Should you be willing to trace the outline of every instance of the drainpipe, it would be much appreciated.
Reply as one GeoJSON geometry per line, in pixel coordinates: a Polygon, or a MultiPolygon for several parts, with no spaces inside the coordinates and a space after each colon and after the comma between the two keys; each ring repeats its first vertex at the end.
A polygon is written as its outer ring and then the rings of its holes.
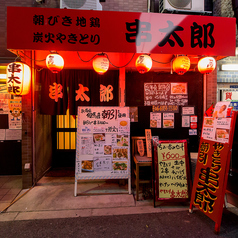
{"type": "Polygon", "coordinates": [[[234,15],[236,19],[236,23],[238,26],[238,0],[232,0],[232,5],[234,13],[234,15]]]}
{"type": "Polygon", "coordinates": [[[206,74],[203,74],[203,114],[207,109],[207,104],[206,106],[207,102],[207,78],[206,74]]]}
{"type": "Polygon", "coordinates": [[[35,140],[36,142],[35,133],[35,76],[36,78],[35,69],[35,51],[32,51],[32,85],[32,157],[33,155],[32,161],[33,185],[33,187],[36,183],[36,166],[35,159],[36,161],[35,150],[35,140]]]}
{"type": "Polygon", "coordinates": [[[147,0],[147,11],[149,14],[150,10],[150,6],[151,2],[150,4],[151,0],[147,0]]]}

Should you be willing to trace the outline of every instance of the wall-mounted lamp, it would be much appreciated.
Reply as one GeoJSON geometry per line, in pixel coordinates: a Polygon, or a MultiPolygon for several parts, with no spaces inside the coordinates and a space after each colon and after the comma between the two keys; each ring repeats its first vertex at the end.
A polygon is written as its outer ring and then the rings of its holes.
{"type": "Polygon", "coordinates": [[[238,64],[223,64],[225,65],[221,65],[221,70],[226,71],[238,71],[238,64]]]}

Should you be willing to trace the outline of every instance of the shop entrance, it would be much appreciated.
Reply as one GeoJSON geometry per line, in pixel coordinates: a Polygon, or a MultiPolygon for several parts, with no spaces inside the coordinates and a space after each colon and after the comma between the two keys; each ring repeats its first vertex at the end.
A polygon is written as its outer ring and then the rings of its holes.
{"type": "Polygon", "coordinates": [[[76,135],[77,125],[76,127],[77,120],[77,116],[75,116],[69,115],[69,110],[67,110],[67,114],[66,115],[62,115],[52,116],[52,124],[53,122],[52,128],[53,136],[52,134],[53,142],[53,152],[52,167],[55,168],[74,168],[75,166],[76,141],[76,135]]]}

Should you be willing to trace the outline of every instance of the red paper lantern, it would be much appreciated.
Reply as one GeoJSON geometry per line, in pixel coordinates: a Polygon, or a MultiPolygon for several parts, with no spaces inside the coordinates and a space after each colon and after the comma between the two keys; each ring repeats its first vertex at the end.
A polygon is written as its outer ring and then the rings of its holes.
{"type": "Polygon", "coordinates": [[[216,60],[212,57],[205,57],[201,59],[200,59],[198,63],[198,71],[203,74],[208,74],[210,73],[215,69],[216,65],[216,60]]]}
{"type": "Polygon", "coordinates": [[[190,67],[190,59],[186,56],[180,56],[176,58],[173,61],[173,66],[172,64],[173,71],[177,73],[178,75],[182,75],[188,71],[190,67]]]}
{"type": "Polygon", "coordinates": [[[99,74],[104,74],[109,68],[109,62],[108,58],[104,55],[100,55],[96,57],[93,60],[93,67],[95,71],[99,74]]]}
{"type": "Polygon", "coordinates": [[[140,55],[136,60],[136,64],[135,62],[136,67],[139,72],[139,73],[143,74],[147,72],[151,69],[152,65],[152,60],[150,56],[148,55],[140,55]]]}
{"type": "Polygon", "coordinates": [[[8,64],[6,69],[7,79],[7,89],[8,93],[15,95],[24,95],[28,94],[30,90],[31,80],[31,71],[29,66],[21,62],[15,62],[8,64]]]}
{"type": "Polygon", "coordinates": [[[46,63],[47,67],[51,70],[52,73],[57,73],[63,69],[64,65],[64,59],[58,54],[56,53],[53,53],[49,54],[46,58],[46,63]]]}

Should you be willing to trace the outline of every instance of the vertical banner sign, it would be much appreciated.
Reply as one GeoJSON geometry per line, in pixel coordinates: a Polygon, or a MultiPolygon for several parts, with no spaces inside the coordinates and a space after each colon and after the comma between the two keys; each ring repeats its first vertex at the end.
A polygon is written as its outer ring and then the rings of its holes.
{"type": "Polygon", "coordinates": [[[77,196],[77,180],[94,179],[128,179],[128,189],[130,194],[130,130],[129,107],[78,107],[77,136],[76,161],[75,172],[75,196],[77,196]]]}
{"type": "Polygon", "coordinates": [[[189,199],[191,182],[190,177],[189,165],[187,149],[187,140],[180,140],[178,141],[160,141],[154,145],[154,187],[155,195],[154,197],[155,201],[162,200],[180,201],[184,200],[185,201],[189,199]]]}
{"type": "Polygon", "coordinates": [[[151,158],[152,156],[152,151],[151,140],[152,138],[151,129],[145,129],[146,144],[147,156],[147,157],[151,158]]]}
{"type": "Polygon", "coordinates": [[[223,209],[224,199],[228,175],[230,160],[230,155],[233,142],[234,128],[237,115],[234,111],[231,118],[218,118],[204,117],[202,135],[200,142],[197,162],[190,204],[190,213],[192,210],[192,206],[196,207],[215,222],[215,232],[219,233],[223,209]]]}

